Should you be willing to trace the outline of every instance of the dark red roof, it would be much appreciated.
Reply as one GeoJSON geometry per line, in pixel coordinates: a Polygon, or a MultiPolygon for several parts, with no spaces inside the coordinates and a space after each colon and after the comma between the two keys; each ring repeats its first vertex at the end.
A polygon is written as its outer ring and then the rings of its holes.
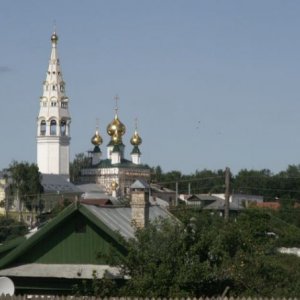
{"type": "Polygon", "coordinates": [[[101,206],[112,205],[112,203],[110,199],[82,199],[81,198],[80,203],[91,205],[101,206]]]}
{"type": "Polygon", "coordinates": [[[256,202],[256,207],[263,208],[268,208],[276,210],[280,208],[280,203],[278,202],[258,202],[257,204],[256,202]]]}

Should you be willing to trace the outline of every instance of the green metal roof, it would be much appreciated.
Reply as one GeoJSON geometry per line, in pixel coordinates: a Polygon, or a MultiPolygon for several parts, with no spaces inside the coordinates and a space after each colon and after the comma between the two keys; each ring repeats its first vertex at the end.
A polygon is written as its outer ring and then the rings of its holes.
{"type": "MultiPolygon", "coordinates": [[[[109,146],[113,146],[116,144],[112,141],[114,140],[110,140],[110,142],[106,145],[109,146]]],[[[122,142],[118,145],[124,146],[123,142],[122,142]]]]}
{"type": "Polygon", "coordinates": [[[150,170],[149,166],[148,165],[140,164],[138,165],[133,163],[129,160],[123,158],[120,163],[116,164],[112,164],[110,159],[101,160],[98,164],[91,167],[92,168],[111,168],[115,167],[120,168],[129,168],[142,169],[146,169],[150,170]]]}
{"type": "Polygon", "coordinates": [[[99,146],[95,146],[93,152],[94,153],[101,153],[101,150],[99,146]]]}
{"type": "Polygon", "coordinates": [[[131,154],[141,154],[141,152],[138,146],[136,144],[133,148],[133,151],[132,149],[131,154]]]}
{"type": "Polygon", "coordinates": [[[114,145],[112,152],[120,152],[121,151],[120,146],[121,145],[114,145]]]}

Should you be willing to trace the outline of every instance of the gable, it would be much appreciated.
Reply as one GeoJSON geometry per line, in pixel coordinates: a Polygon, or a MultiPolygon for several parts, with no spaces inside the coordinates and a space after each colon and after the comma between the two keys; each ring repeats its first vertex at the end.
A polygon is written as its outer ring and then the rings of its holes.
{"type": "Polygon", "coordinates": [[[108,264],[108,257],[125,254],[126,250],[124,246],[120,242],[119,235],[111,230],[99,220],[87,213],[85,208],[79,205],[79,207],[73,204],[66,209],[27,240],[14,249],[0,260],[0,268],[25,264],[35,263],[54,264],[108,264]]]}
{"type": "Polygon", "coordinates": [[[16,260],[15,264],[41,263],[48,264],[107,264],[107,257],[110,255],[116,255],[116,251],[119,252],[118,247],[110,236],[100,228],[95,225],[78,211],[59,225],[59,228],[50,234],[40,239],[39,243],[35,244],[16,260]]]}

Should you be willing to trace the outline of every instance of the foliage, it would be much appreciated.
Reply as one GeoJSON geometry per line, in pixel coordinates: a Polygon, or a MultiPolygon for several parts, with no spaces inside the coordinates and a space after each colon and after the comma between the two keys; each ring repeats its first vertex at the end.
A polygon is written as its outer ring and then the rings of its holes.
{"type": "Polygon", "coordinates": [[[1,216],[0,219],[0,243],[10,240],[19,236],[22,236],[28,232],[28,230],[25,224],[21,222],[18,222],[14,219],[1,216]]]}
{"type": "Polygon", "coordinates": [[[73,293],[76,297],[97,295],[97,297],[111,297],[112,295],[116,296],[118,294],[113,294],[118,291],[119,287],[116,280],[114,280],[105,276],[101,279],[97,278],[97,275],[95,270],[93,274],[93,279],[91,282],[86,280],[82,280],[81,282],[74,285],[73,288],[73,293]]]}
{"type": "Polygon", "coordinates": [[[74,159],[73,162],[70,163],[70,181],[74,183],[78,182],[80,177],[80,173],[83,168],[90,167],[91,163],[91,162],[90,158],[83,153],[78,153],[80,154],[76,154],[74,159]]]}
{"type": "MultiPolygon", "coordinates": [[[[300,165],[289,165],[285,171],[274,174],[269,169],[253,170],[242,169],[235,175],[232,174],[231,179],[232,192],[239,193],[257,195],[262,195],[266,201],[274,201],[278,199],[284,204],[290,205],[300,200],[300,165]]],[[[183,193],[187,194],[190,190],[190,194],[213,193],[224,193],[225,187],[225,170],[218,170],[214,171],[205,169],[201,171],[197,170],[193,173],[188,175],[183,174],[179,171],[163,172],[160,166],[152,168],[151,179],[153,183],[157,183],[175,190],[177,181],[178,185],[178,190],[179,194],[183,193]]]]}
{"type": "Polygon", "coordinates": [[[37,210],[41,208],[39,206],[40,204],[40,194],[43,193],[43,187],[41,183],[41,174],[36,164],[30,164],[27,162],[21,162],[21,163],[14,161],[9,167],[8,172],[11,179],[10,187],[11,193],[18,199],[25,204],[28,210],[32,211],[33,209],[37,210]]]}
{"type": "Polygon", "coordinates": [[[225,185],[224,184],[225,172],[222,170],[213,171],[204,169],[205,170],[199,171],[198,170],[194,173],[189,175],[184,175],[179,171],[174,170],[169,172],[164,173],[159,165],[158,167],[152,168],[151,177],[152,182],[163,185],[165,187],[170,188],[175,190],[177,181],[178,185],[178,193],[187,193],[190,191],[191,194],[204,193],[215,193],[224,192],[225,185]]]}
{"type": "Polygon", "coordinates": [[[66,198],[62,200],[64,201],[62,202],[57,203],[51,211],[51,213],[50,217],[52,218],[59,214],[62,211],[72,203],[72,201],[66,198]]]}
{"type": "Polygon", "coordinates": [[[275,235],[269,235],[274,225],[273,217],[269,214],[256,210],[248,210],[237,218],[226,223],[220,217],[197,211],[185,211],[178,214],[182,222],[160,221],[150,225],[145,229],[136,231],[136,238],[128,241],[128,255],[120,259],[118,265],[129,279],[119,291],[113,290],[116,295],[140,297],[181,297],[219,296],[229,287],[228,296],[259,296],[270,297],[297,296],[300,292],[300,273],[299,269],[300,259],[296,257],[288,258],[284,255],[277,253],[276,249],[278,241],[275,235]]]}

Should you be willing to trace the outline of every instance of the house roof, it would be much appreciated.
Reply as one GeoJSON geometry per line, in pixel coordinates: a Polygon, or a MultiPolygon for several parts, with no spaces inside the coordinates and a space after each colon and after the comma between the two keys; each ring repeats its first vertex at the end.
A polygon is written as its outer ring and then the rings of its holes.
{"type": "MultiPolygon", "coordinates": [[[[224,210],[225,208],[225,201],[221,199],[217,199],[214,202],[203,207],[205,208],[202,209],[211,210],[224,210]]],[[[233,203],[229,203],[229,210],[239,210],[244,209],[238,205],[239,204],[233,203]]]]}
{"type": "Polygon", "coordinates": [[[108,205],[112,205],[112,202],[108,199],[103,199],[87,198],[83,198],[85,199],[81,199],[80,202],[82,204],[86,204],[100,206],[108,205]]]}
{"type": "MultiPolygon", "coordinates": [[[[118,207],[114,206],[110,206],[100,207],[86,205],[85,207],[89,211],[100,220],[109,228],[114,232],[119,232],[125,239],[134,238],[135,229],[132,224],[131,207],[120,206],[118,207]]],[[[149,207],[149,218],[150,222],[159,219],[173,218],[173,216],[165,209],[159,206],[155,205],[149,207]]]]}
{"type": "Polygon", "coordinates": [[[95,183],[89,183],[85,184],[79,184],[75,186],[83,192],[96,192],[100,194],[105,194],[105,189],[102,185],[95,183]]]}
{"type": "Polygon", "coordinates": [[[79,188],[67,180],[64,176],[53,174],[42,174],[42,178],[41,182],[44,188],[44,192],[47,193],[80,193],[81,191],[79,188]]]}
{"type": "Polygon", "coordinates": [[[190,201],[215,201],[219,199],[218,197],[208,194],[195,194],[191,195],[185,200],[190,201]]]}
{"type": "Polygon", "coordinates": [[[130,188],[135,189],[149,189],[150,187],[150,186],[146,181],[138,179],[138,180],[135,181],[130,187],[130,188]]]}
{"type": "Polygon", "coordinates": [[[112,278],[121,277],[120,270],[116,267],[112,267],[108,265],[98,265],[76,264],[45,264],[34,263],[30,264],[26,264],[5,269],[0,271],[0,276],[17,277],[33,277],[44,278],[42,277],[51,278],[84,279],[94,279],[94,272],[96,272],[97,278],[109,277],[112,278]]]}
{"type": "Polygon", "coordinates": [[[89,168],[115,168],[113,167],[122,168],[128,168],[143,169],[150,170],[149,166],[142,164],[135,164],[131,161],[124,158],[122,158],[120,163],[114,164],[111,163],[111,159],[107,159],[101,160],[97,165],[93,165],[93,166],[89,168]]]}
{"type": "Polygon", "coordinates": [[[261,203],[256,203],[255,206],[260,208],[264,208],[275,209],[275,210],[280,208],[280,203],[278,202],[259,202],[261,203]]]}

